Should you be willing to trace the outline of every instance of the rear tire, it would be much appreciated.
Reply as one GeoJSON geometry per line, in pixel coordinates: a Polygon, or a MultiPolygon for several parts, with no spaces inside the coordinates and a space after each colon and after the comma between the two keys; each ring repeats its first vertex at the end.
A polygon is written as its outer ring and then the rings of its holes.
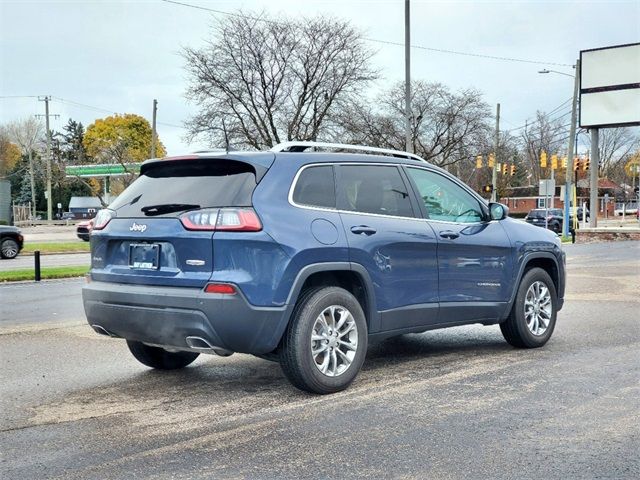
{"type": "Polygon", "coordinates": [[[170,352],[159,347],[152,347],[136,341],[127,340],[127,344],[129,349],[133,355],[138,361],[147,366],[155,369],[166,370],[171,370],[183,368],[192,363],[199,355],[199,353],[191,352],[170,352]]]}
{"type": "Polygon", "coordinates": [[[320,394],[334,393],[346,389],[356,377],[365,359],[367,346],[367,327],[364,313],[360,304],[352,294],[342,288],[334,287],[308,289],[300,298],[294,310],[291,321],[283,338],[280,354],[280,362],[283,372],[295,387],[308,392],[320,394]]]}
{"type": "Polygon", "coordinates": [[[501,331],[506,341],[513,346],[519,348],[535,348],[542,347],[550,338],[556,325],[557,305],[557,295],[555,285],[547,272],[540,268],[532,268],[525,273],[520,283],[511,312],[507,320],[500,324],[501,331]]]}
{"type": "Polygon", "coordinates": [[[19,249],[18,243],[14,240],[9,238],[2,241],[0,245],[0,255],[5,259],[13,259],[18,255],[19,249]]]}

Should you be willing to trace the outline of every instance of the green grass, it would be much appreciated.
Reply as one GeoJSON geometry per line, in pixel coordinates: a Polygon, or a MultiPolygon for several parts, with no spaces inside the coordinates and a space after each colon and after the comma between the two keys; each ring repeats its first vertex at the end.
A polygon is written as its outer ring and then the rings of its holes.
{"type": "Polygon", "coordinates": [[[23,254],[33,254],[34,251],[38,250],[42,253],[76,253],[74,252],[82,253],[91,251],[89,242],[79,241],[75,241],[73,242],[43,242],[37,243],[25,242],[23,250],[20,252],[23,254]]]}
{"type": "MultiPolygon", "coordinates": [[[[50,279],[76,277],[85,275],[89,271],[89,266],[66,266],[62,267],[45,267],[41,269],[41,279],[50,279]]],[[[4,271],[0,271],[0,282],[4,282],[30,280],[34,280],[34,268],[29,268],[27,269],[20,269],[4,271]]]]}

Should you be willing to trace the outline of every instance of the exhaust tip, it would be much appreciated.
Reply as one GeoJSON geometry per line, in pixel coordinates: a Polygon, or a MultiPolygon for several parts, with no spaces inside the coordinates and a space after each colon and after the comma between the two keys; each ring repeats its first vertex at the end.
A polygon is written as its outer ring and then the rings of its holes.
{"type": "Polygon", "coordinates": [[[205,339],[201,337],[193,336],[189,336],[184,339],[189,347],[194,350],[205,351],[217,354],[217,355],[225,357],[229,356],[233,354],[233,352],[219,347],[214,346],[205,339]]]}
{"type": "Polygon", "coordinates": [[[103,327],[97,324],[92,324],[91,326],[94,330],[97,333],[104,336],[112,337],[117,338],[117,335],[113,334],[107,330],[103,327]]]}

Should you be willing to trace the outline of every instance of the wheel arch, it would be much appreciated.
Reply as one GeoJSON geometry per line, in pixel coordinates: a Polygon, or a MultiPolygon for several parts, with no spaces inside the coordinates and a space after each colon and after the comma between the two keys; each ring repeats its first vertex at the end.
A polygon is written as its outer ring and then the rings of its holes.
{"type": "Polygon", "coordinates": [[[302,292],[309,288],[323,286],[337,286],[343,288],[353,294],[363,308],[368,328],[377,327],[377,311],[372,281],[366,270],[362,265],[350,262],[327,262],[308,265],[302,269],[296,278],[287,299],[287,325],[291,320],[291,315],[294,307],[302,292]]]}
{"type": "Polygon", "coordinates": [[[547,272],[551,278],[559,296],[562,289],[561,288],[561,274],[557,259],[553,253],[547,252],[537,252],[526,255],[521,262],[511,295],[508,303],[508,307],[505,312],[504,317],[508,315],[515,301],[518,289],[523,278],[527,271],[533,268],[540,268],[547,272]]]}

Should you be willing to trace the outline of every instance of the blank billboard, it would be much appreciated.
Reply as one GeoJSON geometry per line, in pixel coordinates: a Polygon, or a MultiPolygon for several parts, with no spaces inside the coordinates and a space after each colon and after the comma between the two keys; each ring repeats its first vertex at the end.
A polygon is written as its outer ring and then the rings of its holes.
{"type": "Polygon", "coordinates": [[[580,51],[580,126],[586,128],[640,125],[640,43],[589,50],[580,51]]]}

